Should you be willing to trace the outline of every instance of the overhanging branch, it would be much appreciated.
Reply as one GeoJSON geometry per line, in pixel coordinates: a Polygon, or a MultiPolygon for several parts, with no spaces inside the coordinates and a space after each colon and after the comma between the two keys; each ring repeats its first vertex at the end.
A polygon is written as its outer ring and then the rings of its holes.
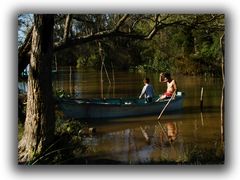
{"type": "MultiPolygon", "coordinates": [[[[80,36],[69,38],[69,30],[71,18],[65,20],[65,29],[64,36],[63,40],[54,44],[54,52],[67,48],[83,44],[92,41],[110,37],[122,37],[134,39],[139,40],[151,40],[155,36],[158,31],[167,27],[171,27],[186,26],[195,29],[204,29],[208,28],[221,31],[224,30],[224,25],[219,25],[219,22],[215,27],[214,25],[208,26],[208,23],[218,20],[218,18],[221,18],[221,15],[213,15],[211,18],[200,21],[191,22],[181,19],[175,20],[171,22],[171,16],[168,14],[161,16],[160,14],[156,14],[153,18],[149,18],[154,24],[152,28],[149,32],[145,34],[141,34],[134,31],[124,32],[122,27],[124,26],[126,21],[129,18],[130,14],[124,14],[118,21],[113,28],[84,36],[80,36]]],[[[23,46],[19,50],[18,54],[19,60],[19,73],[25,68],[29,61],[29,55],[31,43],[31,31],[27,37],[25,41],[23,46]]],[[[142,17],[133,22],[131,28],[134,28],[136,24],[140,20],[144,18],[142,17]]]]}

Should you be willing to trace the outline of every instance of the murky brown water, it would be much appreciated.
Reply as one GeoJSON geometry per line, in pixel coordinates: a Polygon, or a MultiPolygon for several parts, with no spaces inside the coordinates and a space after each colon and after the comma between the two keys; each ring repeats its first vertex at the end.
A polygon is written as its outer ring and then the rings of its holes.
{"type": "MultiPolygon", "coordinates": [[[[171,114],[164,114],[159,122],[157,120],[158,115],[150,116],[102,120],[88,120],[88,126],[96,128],[96,134],[85,138],[83,143],[89,147],[85,155],[88,159],[101,160],[111,160],[129,164],[149,163],[163,161],[183,162],[188,160],[189,156],[194,150],[201,149],[217,149],[221,138],[221,124],[220,107],[222,82],[220,78],[187,77],[185,76],[173,76],[176,80],[178,85],[178,89],[185,92],[184,106],[182,111],[171,114]],[[202,114],[200,111],[200,95],[201,87],[204,87],[204,109],[202,114]]],[[[138,97],[143,86],[142,80],[145,76],[149,77],[154,87],[156,93],[159,94],[165,90],[167,84],[160,84],[158,81],[158,74],[154,73],[150,73],[146,74],[142,73],[126,72],[115,72],[113,77],[112,73],[109,73],[109,77],[112,82],[109,84],[106,74],[103,74],[104,81],[102,89],[101,86],[100,72],[86,69],[82,70],[71,69],[71,74],[68,68],[58,72],[55,76],[54,86],[58,89],[63,89],[67,92],[78,97],[86,98],[107,97],[138,97]],[[115,83],[111,80],[115,78],[115,83]]]]}

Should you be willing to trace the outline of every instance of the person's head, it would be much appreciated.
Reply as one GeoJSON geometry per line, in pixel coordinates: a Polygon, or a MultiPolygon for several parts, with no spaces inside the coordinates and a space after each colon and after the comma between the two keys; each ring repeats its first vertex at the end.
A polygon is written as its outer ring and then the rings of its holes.
{"type": "Polygon", "coordinates": [[[167,72],[165,74],[164,72],[165,81],[167,81],[171,80],[171,74],[167,72]]]}
{"type": "Polygon", "coordinates": [[[148,78],[144,78],[143,82],[146,84],[149,84],[150,83],[150,79],[148,78]]]}

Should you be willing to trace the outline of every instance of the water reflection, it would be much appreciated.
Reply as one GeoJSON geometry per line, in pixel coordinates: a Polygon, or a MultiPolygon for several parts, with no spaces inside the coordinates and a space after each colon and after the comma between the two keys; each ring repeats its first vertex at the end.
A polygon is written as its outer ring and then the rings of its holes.
{"type": "Polygon", "coordinates": [[[175,140],[176,140],[177,136],[177,127],[176,122],[167,122],[166,125],[167,132],[167,136],[169,141],[172,142],[175,140]]]}
{"type": "MultiPolygon", "coordinates": [[[[105,160],[110,160],[127,164],[146,164],[164,161],[171,162],[185,162],[189,160],[191,154],[197,149],[216,149],[220,140],[220,113],[221,87],[218,85],[222,82],[218,79],[212,78],[207,79],[199,77],[193,77],[175,76],[179,89],[184,91],[186,95],[184,102],[184,107],[183,111],[168,115],[163,114],[162,118],[159,123],[156,116],[146,116],[142,117],[100,120],[95,120],[91,119],[87,120],[89,127],[95,127],[97,132],[93,136],[84,138],[84,143],[89,147],[84,157],[89,161],[105,163],[105,160]],[[200,113],[199,102],[201,87],[204,87],[204,108],[202,113],[200,113]]],[[[131,72],[115,72],[114,77],[114,84],[109,85],[107,77],[103,75],[103,85],[101,88],[101,79],[100,72],[85,69],[72,71],[71,80],[68,80],[70,71],[64,71],[59,74],[59,82],[54,84],[55,88],[67,90],[71,92],[69,87],[75,90],[72,92],[78,97],[84,98],[115,97],[137,97],[142,87],[142,78],[147,75],[150,78],[155,90],[156,94],[164,91],[165,87],[158,82],[158,74],[152,73],[142,74],[131,72]]],[[[114,74],[109,74],[110,78],[114,74]]]]}
{"type": "MultiPolygon", "coordinates": [[[[98,135],[98,138],[94,138],[94,140],[99,139],[95,145],[94,151],[88,152],[87,156],[94,156],[96,159],[96,154],[99,159],[111,159],[116,161],[120,161],[127,164],[146,164],[156,161],[162,160],[175,161],[180,157],[179,148],[176,147],[180,141],[173,144],[172,140],[170,145],[169,140],[164,135],[163,129],[157,124],[153,125],[147,125],[143,126],[144,131],[145,131],[149,138],[149,140],[147,143],[140,127],[136,127],[129,129],[125,129],[120,131],[105,133],[101,135],[98,135]]],[[[169,128],[168,132],[171,137],[174,137],[172,130],[172,126],[171,122],[164,124],[165,128],[169,128]]],[[[90,142],[88,138],[88,142],[92,145],[91,140],[90,142]]]]}
{"type": "MultiPolygon", "coordinates": [[[[88,150],[83,155],[87,162],[101,160],[111,160],[127,164],[143,164],[165,162],[185,162],[189,160],[191,154],[197,150],[218,149],[221,138],[221,116],[220,112],[221,92],[221,79],[215,78],[209,78],[193,77],[175,76],[179,90],[184,91],[185,93],[184,107],[182,111],[171,114],[163,114],[159,123],[156,116],[148,116],[128,118],[99,120],[89,119],[85,122],[90,127],[96,127],[96,134],[83,138],[83,144],[88,146],[88,150]],[[204,105],[203,112],[200,112],[199,101],[201,87],[204,87],[204,105]]],[[[158,82],[158,74],[155,73],[141,74],[133,72],[115,72],[114,76],[110,72],[109,77],[114,77],[115,81],[109,86],[107,78],[103,75],[103,89],[101,89],[101,84],[100,74],[94,70],[83,69],[79,70],[70,67],[63,69],[59,69],[55,75],[53,83],[54,89],[62,89],[66,92],[80,98],[99,98],[103,94],[104,97],[138,97],[140,91],[142,87],[142,80],[145,75],[150,78],[155,90],[156,94],[164,91],[165,87],[158,82]]],[[[205,157],[202,152],[201,157],[208,159],[210,157],[205,157]]],[[[27,89],[25,83],[22,89],[27,89]]]]}
{"type": "Polygon", "coordinates": [[[189,113],[188,119],[182,119],[182,117],[176,118],[176,115],[165,115],[161,121],[157,121],[155,116],[145,117],[145,120],[137,118],[132,118],[125,121],[125,123],[120,120],[115,122],[101,123],[90,123],[90,126],[95,125],[97,133],[93,138],[93,140],[87,139],[85,143],[88,143],[94,150],[88,152],[85,156],[91,159],[91,157],[98,160],[109,159],[126,164],[148,164],[160,162],[174,162],[183,163],[189,160],[190,154],[198,148],[207,149],[217,148],[217,144],[220,140],[220,126],[213,119],[219,119],[219,113],[208,114],[204,112],[201,118],[200,112],[198,115],[189,113]],[[202,123],[202,118],[204,118],[204,126],[202,123]]]}

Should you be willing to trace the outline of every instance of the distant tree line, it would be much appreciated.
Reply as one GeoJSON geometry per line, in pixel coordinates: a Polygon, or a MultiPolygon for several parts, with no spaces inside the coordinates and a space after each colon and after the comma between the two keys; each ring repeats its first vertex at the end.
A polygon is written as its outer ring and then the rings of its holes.
{"type": "MultiPolygon", "coordinates": [[[[104,55],[105,66],[109,67],[113,64],[115,68],[127,70],[154,71],[168,71],[190,75],[221,75],[221,56],[220,39],[224,32],[224,14],[133,14],[129,15],[113,14],[83,14],[61,15],[55,15],[54,28],[54,40],[55,46],[54,55],[58,62],[58,65],[72,65],[78,67],[93,67],[99,70],[101,63],[99,49],[99,41],[104,55]]],[[[31,24],[31,15],[19,15],[19,29],[26,24],[31,24]]],[[[27,33],[31,31],[30,25],[25,33],[25,37],[29,37],[27,33]]],[[[18,39],[23,39],[20,35],[18,39]]],[[[25,42],[22,40],[22,46],[25,42]]]]}

